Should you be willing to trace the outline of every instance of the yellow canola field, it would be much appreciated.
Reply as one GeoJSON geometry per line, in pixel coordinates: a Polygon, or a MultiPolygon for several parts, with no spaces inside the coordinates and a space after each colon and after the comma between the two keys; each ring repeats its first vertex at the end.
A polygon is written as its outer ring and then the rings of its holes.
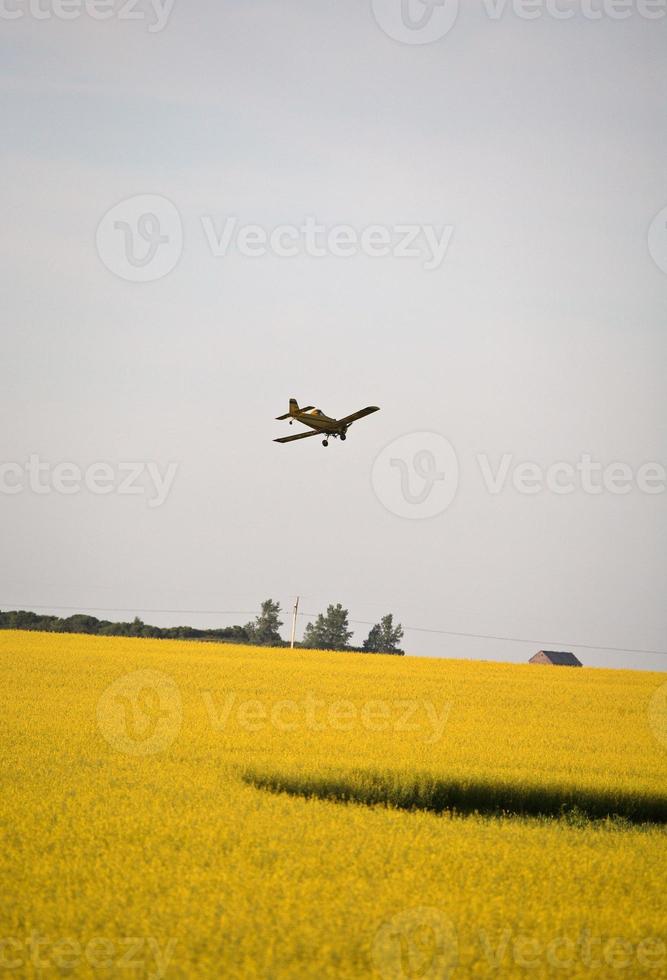
{"type": "Polygon", "coordinates": [[[639,799],[651,814],[663,813],[667,783],[667,695],[662,674],[264,649],[199,643],[0,631],[3,707],[0,718],[2,787],[0,802],[2,898],[0,969],[11,977],[351,977],[402,978],[666,976],[665,822],[589,821],[579,810],[613,799],[621,808],[639,799]],[[407,807],[425,786],[468,793],[480,812],[460,816],[326,799],[331,787],[360,801],[379,789],[407,807]],[[576,809],[566,818],[495,816],[499,801],[543,800],[550,806],[561,797],[576,809]]]}

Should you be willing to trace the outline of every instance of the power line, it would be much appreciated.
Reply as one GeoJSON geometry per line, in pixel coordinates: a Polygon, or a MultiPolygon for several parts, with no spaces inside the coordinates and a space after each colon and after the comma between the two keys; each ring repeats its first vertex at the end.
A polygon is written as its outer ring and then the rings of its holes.
{"type": "MultiPolygon", "coordinates": [[[[546,641],[539,639],[492,634],[483,634],[415,626],[403,626],[404,630],[408,631],[475,639],[520,643],[557,647],[573,647],[595,651],[667,656],[667,651],[661,650],[634,648],[625,648],[560,641],[546,641]]],[[[180,615],[247,615],[254,616],[259,610],[213,610],[141,608],[142,613],[180,615]]],[[[70,611],[81,612],[81,607],[52,604],[44,605],[28,603],[34,609],[55,609],[61,611],[70,611]]],[[[129,612],[128,607],[111,607],[91,606],[97,612],[129,612]]],[[[348,619],[351,624],[371,626],[376,625],[371,621],[348,619]]],[[[297,612],[298,617],[316,618],[317,613],[297,612]]]]}
{"type": "MultiPolygon", "coordinates": [[[[184,609],[166,609],[141,607],[142,613],[183,614],[239,615],[256,615],[258,611],[257,607],[251,610],[206,610],[184,609]]],[[[27,605],[35,609],[52,609],[70,611],[81,612],[81,606],[74,606],[51,604],[38,604],[31,603],[27,604],[15,604],[18,605],[27,605]]],[[[91,608],[98,612],[132,612],[137,607],[107,607],[92,605],[87,608],[91,608]]]]}
{"type": "MultiPolygon", "coordinates": [[[[579,649],[595,650],[609,652],[647,654],[662,655],[667,656],[667,651],[633,648],[622,648],[561,641],[546,641],[538,639],[513,637],[503,635],[470,633],[431,628],[404,626],[404,630],[408,630],[429,633],[458,637],[504,641],[556,647],[575,647],[579,649]]],[[[375,625],[370,622],[355,620],[350,620],[350,622],[360,623],[364,622],[365,625],[375,625]]]]}

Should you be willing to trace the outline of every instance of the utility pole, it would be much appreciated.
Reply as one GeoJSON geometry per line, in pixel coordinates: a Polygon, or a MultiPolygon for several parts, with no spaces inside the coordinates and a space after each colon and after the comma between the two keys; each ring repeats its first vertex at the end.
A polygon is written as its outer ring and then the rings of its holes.
{"type": "Polygon", "coordinates": [[[297,618],[299,602],[299,596],[296,597],[293,609],[293,613],[291,633],[291,637],[290,648],[294,648],[296,627],[297,618]]]}

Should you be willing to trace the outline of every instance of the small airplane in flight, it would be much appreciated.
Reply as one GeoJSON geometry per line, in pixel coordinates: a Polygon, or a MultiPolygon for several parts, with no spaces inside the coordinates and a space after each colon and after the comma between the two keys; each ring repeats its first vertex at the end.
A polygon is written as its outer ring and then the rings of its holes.
{"type": "Polygon", "coordinates": [[[369,406],[341,419],[334,419],[324,414],[321,410],[311,406],[300,408],[296,399],[292,398],[289,401],[289,412],[276,418],[279,420],[289,419],[291,424],[295,419],[313,430],[273,440],[279,443],[286,443],[314,436],[320,434],[324,434],[323,446],[328,446],[329,437],[338,438],[345,442],[347,430],[352,423],[379,410],[377,406],[369,406]]]}

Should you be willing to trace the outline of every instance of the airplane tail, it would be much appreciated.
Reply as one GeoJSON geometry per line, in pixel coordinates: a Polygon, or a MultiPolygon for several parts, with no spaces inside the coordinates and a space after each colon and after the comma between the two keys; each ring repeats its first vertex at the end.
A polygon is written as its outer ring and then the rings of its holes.
{"type": "Polygon", "coordinates": [[[298,401],[294,398],[289,398],[289,411],[285,414],[277,417],[277,420],[283,420],[297,415],[299,411],[298,401]]]}

